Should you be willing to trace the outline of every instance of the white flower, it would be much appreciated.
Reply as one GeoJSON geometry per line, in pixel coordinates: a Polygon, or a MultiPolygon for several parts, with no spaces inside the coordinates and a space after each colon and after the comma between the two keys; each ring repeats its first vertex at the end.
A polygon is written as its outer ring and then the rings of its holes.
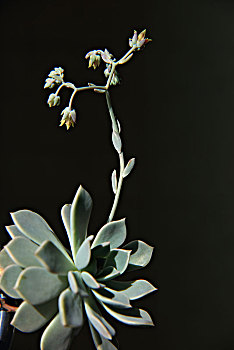
{"type": "Polygon", "coordinates": [[[71,107],[67,107],[62,111],[61,115],[63,115],[63,116],[60,122],[60,126],[64,125],[65,124],[67,128],[67,131],[70,127],[70,126],[74,127],[74,123],[76,122],[76,113],[74,109],[72,110],[69,108],[71,107]]]}
{"type": "Polygon", "coordinates": [[[85,57],[85,59],[88,59],[89,57],[89,63],[88,68],[89,68],[93,66],[94,70],[95,69],[100,65],[101,58],[99,54],[98,55],[99,51],[100,50],[95,50],[88,52],[85,57]]]}
{"type": "Polygon", "coordinates": [[[60,97],[53,93],[51,94],[50,94],[47,102],[49,105],[49,107],[52,107],[60,104],[60,97]]]}
{"type": "Polygon", "coordinates": [[[44,88],[53,88],[55,85],[55,79],[51,78],[47,78],[46,81],[45,86],[44,84],[44,88]]]}

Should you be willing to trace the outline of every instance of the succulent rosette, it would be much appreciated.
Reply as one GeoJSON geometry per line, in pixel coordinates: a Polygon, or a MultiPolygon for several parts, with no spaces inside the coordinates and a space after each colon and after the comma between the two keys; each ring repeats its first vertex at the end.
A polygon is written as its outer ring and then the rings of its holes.
{"type": "Polygon", "coordinates": [[[11,214],[14,224],[6,228],[12,239],[0,252],[0,268],[1,273],[0,288],[11,297],[23,300],[17,310],[11,324],[22,332],[33,332],[48,324],[43,333],[41,340],[41,350],[64,350],[68,349],[74,336],[78,334],[86,319],[89,325],[95,346],[99,350],[112,350],[117,349],[112,342],[115,335],[115,330],[101,314],[100,306],[114,318],[126,324],[133,325],[153,325],[150,315],[145,311],[132,306],[130,302],[156,290],[153,285],[145,280],[140,279],[135,281],[121,281],[117,278],[125,272],[134,270],[144,267],[151,259],[153,248],[141,241],[134,241],[122,246],[126,238],[126,231],[125,220],[111,221],[104,225],[95,236],[87,236],[88,225],[92,208],[92,200],[88,192],[80,186],[72,203],[64,205],[61,211],[62,219],[70,242],[71,254],[66,250],[47,223],[40,215],[28,210],[20,210],[11,214]]]}

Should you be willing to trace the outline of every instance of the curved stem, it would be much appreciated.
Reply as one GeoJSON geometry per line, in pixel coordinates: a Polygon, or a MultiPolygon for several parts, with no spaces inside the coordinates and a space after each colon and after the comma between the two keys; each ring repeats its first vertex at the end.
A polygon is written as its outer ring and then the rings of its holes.
{"type": "Polygon", "coordinates": [[[131,53],[135,51],[136,47],[132,47],[123,57],[116,62],[116,64],[119,64],[120,61],[123,60],[128,57],[131,53]]]}
{"type": "Polygon", "coordinates": [[[116,210],[117,208],[118,203],[122,186],[123,182],[123,178],[124,164],[124,158],[123,153],[122,151],[119,155],[120,163],[120,173],[118,182],[117,189],[114,200],[110,214],[108,220],[108,222],[112,221],[113,218],[116,210]]]}
{"type": "MultiPolygon", "coordinates": [[[[112,221],[113,218],[118,204],[121,190],[123,181],[123,174],[125,166],[124,163],[124,156],[122,151],[120,154],[119,152],[120,167],[120,171],[119,178],[117,186],[117,189],[112,207],[108,220],[108,222],[112,221]]],[[[111,102],[110,95],[107,89],[106,94],[107,105],[112,122],[113,131],[115,131],[118,135],[119,133],[119,129],[116,120],[111,102]]]]}
{"type": "Polygon", "coordinates": [[[71,110],[72,103],[76,93],[80,91],[88,90],[92,90],[97,89],[106,90],[106,87],[102,86],[99,86],[93,85],[91,86],[82,87],[78,88],[74,88],[74,90],[71,96],[69,103],[69,107],[71,110]]]}
{"type": "Polygon", "coordinates": [[[74,84],[70,83],[67,83],[63,82],[58,88],[55,93],[57,96],[58,94],[63,87],[71,88],[75,89],[75,88],[74,84]]]}
{"type": "Polygon", "coordinates": [[[109,87],[111,82],[112,77],[115,71],[115,68],[118,63],[115,63],[113,62],[110,74],[107,81],[106,86],[107,91],[109,87]]]}

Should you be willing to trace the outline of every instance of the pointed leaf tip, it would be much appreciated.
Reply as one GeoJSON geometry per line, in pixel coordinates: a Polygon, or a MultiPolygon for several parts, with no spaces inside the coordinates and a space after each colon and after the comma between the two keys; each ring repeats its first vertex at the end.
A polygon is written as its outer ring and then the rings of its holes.
{"type": "Polygon", "coordinates": [[[123,172],[123,177],[125,177],[129,175],[133,168],[135,164],[135,158],[131,158],[133,159],[130,159],[125,168],[123,172]]]}
{"type": "Polygon", "coordinates": [[[91,213],[92,207],[92,199],[88,192],[84,190],[81,185],[76,193],[76,194],[71,206],[70,220],[71,242],[71,246],[74,259],[75,259],[78,250],[82,243],[85,239],[87,234],[87,230],[91,213]]]}
{"type": "Polygon", "coordinates": [[[113,221],[106,224],[100,229],[96,236],[92,245],[92,249],[97,246],[106,242],[110,242],[110,249],[117,248],[125,241],[127,233],[126,230],[125,218],[117,221],[113,221]]]}

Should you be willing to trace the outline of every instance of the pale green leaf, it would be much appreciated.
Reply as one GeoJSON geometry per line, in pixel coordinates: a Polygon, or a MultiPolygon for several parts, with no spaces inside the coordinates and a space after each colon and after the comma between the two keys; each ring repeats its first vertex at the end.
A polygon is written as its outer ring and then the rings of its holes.
{"type": "Polygon", "coordinates": [[[89,193],[80,186],[78,190],[72,203],[71,210],[70,218],[71,222],[70,221],[71,239],[71,246],[74,259],[75,259],[78,250],[82,243],[85,239],[87,235],[87,230],[90,216],[92,208],[92,200],[89,193]]]}
{"type": "Polygon", "coordinates": [[[117,350],[117,348],[112,344],[110,340],[106,339],[99,335],[99,334],[92,325],[90,321],[89,324],[93,340],[97,350],[117,350]]]}
{"type": "Polygon", "coordinates": [[[27,237],[39,245],[45,241],[45,240],[49,240],[55,244],[65,255],[68,255],[65,249],[45,220],[39,215],[29,210],[20,210],[11,214],[13,220],[18,229],[27,237]]]}
{"type": "Polygon", "coordinates": [[[104,265],[104,267],[112,266],[113,267],[117,269],[120,273],[121,274],[125,271],[128,265],[131,251],[129,250],[117,249],[113,249],[108,256],[104,265]]]}
{"type": "Polygon", "coordinates": [[[59,301],[59,307],[60,319],[64,327],[73,327],[71,328],[81,327],[83,324],[83,315],[82,304],[82,300],[79,294],[74,294],[70,289],[69,287],[60,294],[59,301]]]}
{"type": "Polygon", "coordinates": [[[116,170],[113,170],[111,178],[112,188],[115,195],[117,191],[117,179],[116,170]]]}
{"type": "Polygon", "coordinates": [[[120,309],[112,307],[111,308],[106,305],[107,304],[102,303],[102,304],[104,308],[108,313],[119,321],[129,325],[137,326],[141,325],[145,325],[152,326],[154,325],[152,320],[150,316],[145,310],[134,308],[124,309],[120,309]]]}
{"type": "Polygon", "coordinates": [[[64,225],[68,235],[70,243],[71,245],[70,226],[70,216],[71,208],[71,204],[65,204],[62,208],[61,210],[61,214],[63,222],[64,225]]]}
{"type": "Polygon", "coordinates": [[[9,255],[14,262],[18,265],[22,267],[35,266],[42,266],[39,260],[35,257],[35,252],[38,247],[38,245],[33,242],[25,237],[22,237],[18,236],[9,242],[5,247],[6,250],[9,255]]]}
{"type": "Polygon", "coordinates": [[[82,297],[86,297],[88,296],[87,289],[82,279],[81,274],[80,272],[76,271],[69,271],[68,274],[68,280],[70,288],[71,289],[73,293],[78,294],[78,292],[81,296],[82,297]]]}
{"type": "Polygon", "coordinates": [[[130,256],[128,268],[127,270],[129,271],[136,270],[140,268],[144,267],[148,264],[151,259],[153,251],[154,248],[143,242],[139,240],[137,240],[131,242],[124,246],[124,250],[125,249],[131,250],[131,254],[130,256]]]}
{"type": "Polygon", "coordinates": [[[112,339],[112,335],[116,334],[115,333],[114,329],[110,326],[108,322],[104,319],[96,305],[96,304],[93,299],[89,296],[89,297],[84,299],[84,304],[86,313],[89,320],[93,326],[98,332],[100,335],[106,339],[112,339]]]}
{"type": "Polygon", "coordinates": [[[48,272],[45,268],[39,267],[29,267],[22,271],[19,277],[15,286],[17,293],[24,299],[31,304],[36,305],[44,303],[58,296],[62,290],[64,290],[68,286],[67,278],[63,276],[59,276],[55,274],[48,272]]]}
{"type": "Polygon", "coordinates": [[[131,307],[131,305],[129,301],[129,298],[124,294],[114,290],[112,290],[109,288],[105,288],[98,291],[96,291],[92,290],[92,291],[96,298],[106,304],[112,305],[116,307],[123,308],[127,308],[131,307]]]}
{"type": "Polygon", "coordinates": [[[152,284],[145,280],[139,279],[141,280],[131,281],[109,281],[105,284],[109,287],[119,292],[122,292],[129,297],[130,300],[133,300],[138,299],[152,292],[158,290],[152,284]]]}
{"type": "Polygon", "coordinates": [[[56,273],[60,275],[67,275],[68,271],[73,270],[77,269],[76,268],[71,259],[63,254],[51,241],[46,241],[42,243],[42,244],[37,250],[35,253],[36,256],[46,268],[46,269],[52,273],[56,273]]]}
{"type": "Polygon", "coordinates": [[[91,274],[85,271],[81,273],[82,278],[85,283],[89,288],[96,289],[100,288],[100,285],[91,274]]]}
{"type": "Polygon", "coordinates": [[[5,226],[5,227],[7,231],[11,237],[12,239],[16,237],[25,237],[25,235],[18,229],[16,225],[8,225],[10,226],[5,226]]]}
{"type": "Polygon", "coordinates": [[[0,251],[0,275],[4,268],[5,268],[10,265],[14,265],[15,263],[10,257],[4,248],[0,251]]]}
{"type": "Polygon", "coordinates": [[[74,332],[75,332],[73,328],[68,327],[64,327],[61,322],[59,314],[58,313],[55,317],[47,327],[44,332],[41,338],[41,350],[68,350],[71,344],[73,338],[74,332]]]}
{"type": "Polygon", "coordinates": [[[44,304],[34,306],[30,304],[25,301],[21,303],[21,304],[14,315],[13,319],[11,323],[14,327],[23,332],[28,333],[34,332],[42,327],[54,316],[58,309],[57,300],[58,299],[54,299],[44,304]]]}
{"type": "Polygon", "coordinates": [[[9,266],[5,268],[2,275],[1,274],[0,285],[0,289],[1,289],[8,295],[13,298],[19,299],[21,297],[17,292],[14,287],[17,280],[22,270],[19,266],[15,265],[9,265],[9,266]]]}
{"type": "Polygon", "coordinates": [[[100,271],[98,275],[96,277],[98,281],[106,281],[114,278],[120,275],[120,273],[116,268],[112,266],[109,266],[100,271]]]}
{"type": "Polygon", "coordinates": [[[112,135],[112,142],[114,146],[114,147],[118,153],[121,153],[122,144],[120,136],[117,132],[113,130],[112,135]]]}
{"type": "Polygon", "coordinates": [[[83,242],[79,248],[77,253],[76,256],[75,261],[77,269],[80,270],[84,269],[89,263],[91,257],[91,253],[90,242],[93,238],[95,236],[88,236],[83,242]]]}
{"type": "Polygon", "coordinates": [[[135,164],[135,158],[131,158],[133,159],[130,159],[125,168],[123,172],[123,177],[125,177],[129,175],[133,168],[135,164]]]}
{"type": "Polygon", "coordinates": [[[126,230],[125,219],[121,219],[123,220],[113,221],[106,224],[100,229],[95,238],[92,245],[92,249],[97,246],[102,244],[106,242],[110,242],[110,249],[117,248],[125,241],[126,237],[126,230]]]}

